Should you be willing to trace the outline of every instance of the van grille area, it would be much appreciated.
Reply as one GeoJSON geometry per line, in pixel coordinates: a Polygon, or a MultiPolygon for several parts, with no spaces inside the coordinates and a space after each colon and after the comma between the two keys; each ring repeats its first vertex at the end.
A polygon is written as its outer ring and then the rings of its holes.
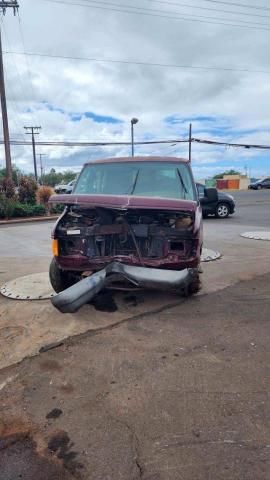
{"type": "Polygon", "coordinates": [[[193,223],[192,218],[186,214],[178,214],[167,212],[156,212],[150,216],[140,212],[136,215],[132,211],[132,216],[115,214],[110,216],[106,210],[106,219],[93,218],[93,212],[88,216],[84,215],[78,216],[66,215],[58,226],[56,234],[59,241],[61,256],[82,256],[92,259],[100,257],[136,256],[146,258],[165,258],[171,253],[187,258],[191,255],[194,248],[194,243],[192,231],[193,223]]]}

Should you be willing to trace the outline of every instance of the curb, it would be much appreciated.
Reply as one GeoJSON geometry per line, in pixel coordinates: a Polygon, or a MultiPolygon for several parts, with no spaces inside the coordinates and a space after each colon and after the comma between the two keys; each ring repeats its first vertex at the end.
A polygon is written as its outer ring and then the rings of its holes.
{"type": "Polygon", "coordinates": [[[59,215],[54,215],[56,216],[42,217],[30,217],[22,218],[7,220],[0,220],[0,226],[3,225],[8,225],[24,223],[38,222],[53,221],[58,219],[59,217],[59,215]]]}
{"type": "MultiPolygon", "coordinates": [[[[237,192],[241,193],[242,192],[247,192],[251,190],[247,189],[240,189],[242,190],[238,189],[218,189],[218,191],[223,192],[229,193],[232,192],[237,192]]],[[[214,188],[216,188],[215,186],[214,188]]]]}

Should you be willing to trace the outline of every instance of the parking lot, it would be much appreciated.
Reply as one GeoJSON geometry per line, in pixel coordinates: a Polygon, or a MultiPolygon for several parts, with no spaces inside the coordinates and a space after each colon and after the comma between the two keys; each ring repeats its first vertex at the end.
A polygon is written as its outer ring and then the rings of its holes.
{"type": "MultiPolygon", "coordinates": [[[[222,258],[217,261],[203,264],[202,289],[199,295],[185,299],[172,294],[156,292],[117,293],[105,297],[102,305],[87,305],[74,315],[62,315],[53,308],[49,300],[33,301],[17,301],[0,297],[0,402],[3,413],[0,418],[0,480],[23,478],[39,480],[80,478],[90,480],[118,479],[179,480],[228,480],[269,479],[269,360],[270,242],[245,239],[239,235],[244,232],[270,230],[270,191],[235,192],[236,214],[224,220],[210,218],[204,221],[205,247],[221,252],[222,258]],[[10,463],[10,454],[17,460],[10,463]]],[[[19,276],[47,271],[50,260],[50,222],[0,226],[0,284],[19,276]]]]}

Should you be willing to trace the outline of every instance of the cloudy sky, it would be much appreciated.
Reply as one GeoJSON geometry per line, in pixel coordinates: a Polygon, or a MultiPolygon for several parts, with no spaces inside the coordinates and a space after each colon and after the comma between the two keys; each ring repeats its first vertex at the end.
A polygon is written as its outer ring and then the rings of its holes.
{"type": "MultiPolygon", "coordinates": [[[[10,10],[2,20],[2,42],[5,53],[4,58],[10,131],[11,139],[30,139],[24,135],[23,126],[42,125],[40,140],[97,141],[130,141],[130,118],[137,117],[140,121],[135,127],[135,140],[187,138],[188,124],[193,123],[193,135],[197,137],[232,142],[270,144],[270,60],[269,51],[270,29],[270,7],[265,0],[135,0],[20,0],[20,16],[14,18],[10,10]],[[21,55],[25,52],[38,55],[21,55]]],[[[244,172],[247,168],[253,177],[270,174],[269,153],[264,151],[193,145],[193,167],[197,178],[207,177],[225,169],[234,168],[244,172]]],[[[45,154],[46,172],[52,167],[61,170],[71,168],[78,171],[85,160],[102,156],[127,155],[131,152],[128,147],[87,148],[83,147],[49,147],[39,146],[36,152],[45,154]]],[[[163,145],[136,147],[137,154],[177,155],[187,157],[187,145],[163,145]]],[[[31,146],[12,146],[12,161],[26,172],[33,171],[31,146]]],[[[3,148],[0,153],[0,165],[4,165],[3,148]]]]}

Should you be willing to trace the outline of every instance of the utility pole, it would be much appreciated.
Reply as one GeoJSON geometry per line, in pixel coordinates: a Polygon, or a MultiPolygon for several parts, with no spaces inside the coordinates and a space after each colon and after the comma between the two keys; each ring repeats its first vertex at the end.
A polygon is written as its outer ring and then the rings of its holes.
{"type": "MultiPolygon", "coordinates": [[[[4,76],[3,55],[2,49],[1,30],[0,26],[0,90],[1,102],[2,120],[3,126],[4,144],[5,150],[6,170],[6,174],[7,178],[12,179],[12,166],[10,148],[10,142],[8,120],[7,107],[6,103],[5,82],[4,76]]],[[[0,1],[0,13],[5,14],[7,9],[12,8],[15,16],[17,12],[19,7],[17,0],[15,1],[0,1]]]]}
{"type": "Polygon", "coordinates": [[[40,164],[41,178],[41,183],[43,186],[43,173],[45,173],[45,168],[43,166],[42,157],[46,156],[46,154],[39,153],[40,160],[40,164]]]}
{"type": "Polygon", "coordinates": [[[191,163],[192,153],[192,124],[190,124],[189,127],[189,163],[191,163]]]}
{"type": "Polygon", "coordinates": [[[34,172],[36,181],[38,180],[37,165],[36,159],[35,140],[35,134],[39,134],[39,130],[41,130],[41,127],[34,126],[30,126],[28,127],[24,127],[24,128],[26,131],[26,134],[31,134],[32,136],[32,144],[33,154],[34,168],[34,172]],[[30,130],[30,132],[27,131],[28,130],[30,130]]]}

